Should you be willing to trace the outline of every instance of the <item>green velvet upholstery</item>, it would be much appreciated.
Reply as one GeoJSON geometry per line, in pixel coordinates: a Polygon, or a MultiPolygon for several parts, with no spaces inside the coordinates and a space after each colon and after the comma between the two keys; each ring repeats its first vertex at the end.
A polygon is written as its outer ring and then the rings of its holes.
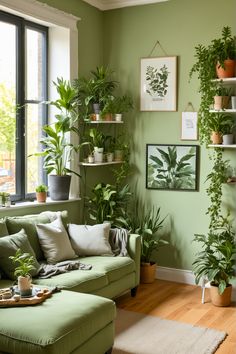
{"type": "Polygon", "coordinates": [[[0,219],[0,237],[5,236],[7,236],[9,234],[8,231],[6,223],[6,219],[5,218],[1,218],[3,219],[0,219]]]}
{"type": "Polygon", "coordinates": [[[96,354],[103,354],[112,346],[114,337],[114,328],[113,323],[115,316],[115,305],[113,301],[97,296],[66,291],[62,291],[53,295],[38,306],[11,308],[1,308],[0,335],[0,349],[2,352],[22,354],[35,353],[62,354],[77,353],[92,354],[91,347],[96,348],[96,354]],[[94,340],[90,344],[90,337],[94,340]]]}

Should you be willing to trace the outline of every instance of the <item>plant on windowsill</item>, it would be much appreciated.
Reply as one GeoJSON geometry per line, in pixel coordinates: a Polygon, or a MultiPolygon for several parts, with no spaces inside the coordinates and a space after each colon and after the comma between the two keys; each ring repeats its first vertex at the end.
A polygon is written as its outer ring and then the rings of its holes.
{"type": "Polygon", "coordinates": [[[36,198],[38,203],[44,203],[46,202],[48,187],[44,184],[40,184],[42,185],[38,185],[35,189],[36,193],[36,198]]]}
{"type": "Polygon", "coordinates": [[[69,134],[73,132],[79,134],[78,130],[75,126],[78,117],[77,114],[77,105],[75,100],[76,92],[68,81],[58,78],[54,84],[60,97],[55,101],[48,102],[52,105],[59,109],[60,113],[55,115],[56,121],[55,123],[44,125],[42,129],[46,136],[41,139],[40,142],[43,147],[42,151],[31,155],[30,156],[44,157],[44,162],[43,166],[49,176],[49,193],[52,200],[67,200],[69,197],[69,193],[71,178],[71,174],[74,174],[79,177],[81,176],[75,171],[70,169],[68,166],[72,159],[74,153],[79,151],[80,145],[73,145],[69,140],[69,134]]]}
{"type": "Polygon", "coordinates": [[[11,203],[10,197],[10,193],[6,192],[0,192],[0,206],[3,207],[10,207],[11,203]]]}
{"type": "Polygon", "coordinates": [[[31,280],[31,276],[30,272],[34,269],[35,269],[34,264],[34,257],[32,256],[28,253],[22,253],[21,249],[17,249],[15,256],[11,256],[9,257],[12,261],[14,263],[18,264],[18,265],[15,269],[14,275],[17,277],[18,281],[18,289],[20,293],[21,296],[30,296],[32,293],[31,280]]]}

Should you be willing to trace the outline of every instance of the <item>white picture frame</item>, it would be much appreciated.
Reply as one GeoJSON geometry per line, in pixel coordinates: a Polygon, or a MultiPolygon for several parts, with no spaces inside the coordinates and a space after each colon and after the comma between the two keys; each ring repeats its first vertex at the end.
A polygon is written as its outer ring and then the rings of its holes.
{"type": "Polygon", "coordinates": [[[141,58],[140,83],[140,111],[176,111],[177,107],[176,101],[177,80],[177,56],[170,56],[168,57],[161,57],[145,58],[141,58]]]}
{"type": "Polygon", "coordinates": [[[198,116],[197,112],[182,112],[181,125],[181,140],[198,140],[198,127],[197,122],[198,116]]]}

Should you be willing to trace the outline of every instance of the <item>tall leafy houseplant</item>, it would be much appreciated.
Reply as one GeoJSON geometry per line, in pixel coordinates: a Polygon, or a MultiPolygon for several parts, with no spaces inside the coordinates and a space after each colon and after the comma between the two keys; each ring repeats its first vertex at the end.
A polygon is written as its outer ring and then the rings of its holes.
{"type": "MultiPolygon", "coordinates": [[[[232,288],[230,284],[231,279],[235,276],[235,265],[236,243],[235,233],[234,233],[228,220],[221,217],[216,224],[214,229],[209,232],[207,236],[203,235],[195,235],[194,241],[201,243],[203,249],[198,253],[193,265],[193,270],[196,277],[196,283],[198,284],[202,277],[206,278],[210,281],[212,286],[218,288],[218,292],[221,296],[229,287],[230,293],[232,288]]],[[[225,306],[229,305],[230,303],[231,296],[228,296],[223,304],[225,306]]],[[[217,301],[215,304],[220,305],[217,301]]]]}
{"type": "Polygon", "coordinates": [[[51,199],[56,200],[63,200],[68,199],[69,195],[70,182],[72,173],[78,176],[80,176],[77,172],[70,169],[68,165],[72,160],[72,156],[74,152],[78,152],[79,146],[74,146],[70,141],[70,133],[74,132],[78,133],[78,129],[74,125],[77,119],[75,98],[76,96],[76,92],[68,81],[58,78],[54,84],[60,97],[56,101],[48,102],[57,108],[60,113],[55,115],[56,120],[54,123],[43,126],[43,132],[47,135],[40,140],[43,147],[41,152],[35,153],[34,156],[42,157],[44,158],[44,162],[43,166],[49,176],[49,190],[51,199]]]}
{"type": "Polygon", "coordinates": [[[129,226],[130,232],[139,234],[141,237],[141,273],[140,277],[142,283],[151,283],[155,280],[156,269],[155,252],[159,250],[160,247],[168,244],[168,241],[162,239],[158,233],[162,228],[166,217],[161,218],[160,212],[160,208],[153,207],[147,208],[145,204],[138,199],[137,198],[132,206],[132,210],[128,219],[129,226]]]}

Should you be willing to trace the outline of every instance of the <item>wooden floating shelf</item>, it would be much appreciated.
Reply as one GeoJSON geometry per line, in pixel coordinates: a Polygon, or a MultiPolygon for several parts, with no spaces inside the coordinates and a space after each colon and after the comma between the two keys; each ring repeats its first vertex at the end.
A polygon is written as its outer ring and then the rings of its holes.
{"type": "Polygon", "coordinates": [[[99,166],[114,165],[123,163],[123,161],[111,161],[113,162],[109,162],[95,163],[97,162],[93,163],[89,163],[85,162],[87,163],[83,162],[79,163],[79,165],[89,167],[97,167],[99,166]]]}
{"type": "Polygon", "coordinates": [[[85,121],[85,123],[90,124],[122,124],[125,122],[123,121],[106,121],[101,120],[97,121],[85,121]]]}
{"type": "Polygon", "coordinates": [[[209,144],[208,147],[210,147],[217,148],[215,147],[220,148],[229,148],[236,149],[236,144],[225,145],[221,144],[209,144]]]}

